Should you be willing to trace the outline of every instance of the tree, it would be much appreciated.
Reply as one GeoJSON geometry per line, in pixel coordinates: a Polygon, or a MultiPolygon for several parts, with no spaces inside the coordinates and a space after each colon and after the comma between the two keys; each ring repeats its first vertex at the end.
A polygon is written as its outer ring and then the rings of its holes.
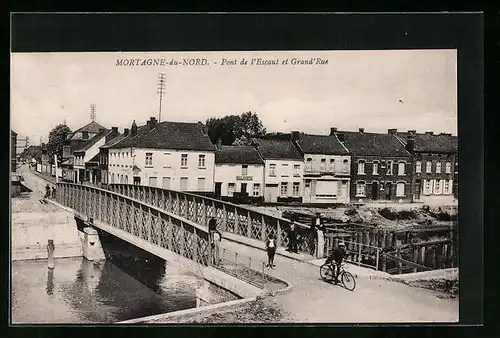
{"type": "Polygon", "coordinates": [[[249,112],[241,113],[241,115],[228,115],[222,118],[211,118],[207,120],[206,124],[209,136],[212,142],[216,143],[219,139],[223,145],[230,145],[234,143],[239,144],[248,144],[249,140],[254,137],[260,137],[264,135],[266,130],[256,113],[249,112]]]}
{"type": "Polygon", "coordinates": [[[59,124],[50,131],[47,146],[47,152],[50,160],[52,163],[54,154],[56,154],[60,160],[62,159],[63,153],[63,148],[67,134],[71,133],[71,129],[67,126],[63,124],[59,124]]]}

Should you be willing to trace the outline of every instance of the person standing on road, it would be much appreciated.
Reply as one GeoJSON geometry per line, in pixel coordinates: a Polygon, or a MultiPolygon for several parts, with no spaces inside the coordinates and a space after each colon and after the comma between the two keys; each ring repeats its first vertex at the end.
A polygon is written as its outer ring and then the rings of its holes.
{"type": "Polygon", "coordinates": [[[294,220],[292,220],[290,226],[289,233],[288,231],[289,247],[289,252],[297,253],[298,252],[297,245],[297,230],[296,225],[294,220]]]}
{"type": "Polygon", "coordinates": [[[274,260],[275,255],[277,246],[276,240],[274,236],[275,235],[270,235],[270,236],[266,242],[266,249],[268,256],[268,262],[267,267],[269,267],[272,269],[275,267],[274,260]]]}
{"type": "Polygon", "coordinates": [[[56,189],[53,185],[52,190],[52,198],[55,199],[56,197],[56,189]]]}
{"type": "Polygon", "coordinates": [[[208,227],[209,233],[209,241],[211,245],[213,252],[213,263],[218,265],[219,261],[219,252],[220,242],[222,238],[222,234],[221,233],[217,228],[217,222],[215,218],[211,217],[209,221],[208,227]]]}
{"type": "Polygon", "coordinates": [[[51,190],[49,184],[47,184],[45,188],[46,192],[44,198],[50,198],[50,192],[51,190]]]}

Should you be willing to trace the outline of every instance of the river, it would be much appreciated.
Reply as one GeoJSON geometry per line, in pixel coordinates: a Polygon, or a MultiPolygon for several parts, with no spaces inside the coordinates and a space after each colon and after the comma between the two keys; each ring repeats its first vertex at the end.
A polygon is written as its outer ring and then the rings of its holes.
{"type": "Polygon", "coordinates": [[[123,269],[124,265],[110,260],[95,263],[82,258],[62,258],[55,260],[55,269],[47,269],[47,261],[17,261],[12,263],[11,295],[12,295],[12,324],[41,323],[109,323],[162,313],[192,308],[196,306],[196,290],[203,282],[201,278],[174,263],[156,264],[145,269],[140,262],[127,265],[135,268],[126,272],[123,269]],[[138,275],[129,271],[153,271],[153,273],[138,275]]]}

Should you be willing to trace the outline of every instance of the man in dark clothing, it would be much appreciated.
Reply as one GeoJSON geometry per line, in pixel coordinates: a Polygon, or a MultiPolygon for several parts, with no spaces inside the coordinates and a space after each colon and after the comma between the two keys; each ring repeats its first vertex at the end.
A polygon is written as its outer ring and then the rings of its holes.
{"type": "Polygon", "coordinates": [[[314,216],[311,223],[311,227],[312,227],[318,230],[324,231],[324,227],[323,220],[321,217],[321,215],[318,211],[315,216],[315,218],[314,216]]]}
{"type": "Polygon", "coordinates": [[[292,220],[288,234],[289,243],[289,251],[295,253],[299,252],[298,251],[297,246],[297,231],[295,222],[292,220]]]}
{"type": "Polygon", "coordinates": [[[345,243],[344,242],[340,242],[337,248],[334,248],[331,253],[330,257],[326,260],[330,263],[335,263],[335,283],[339,282],[338,278],[340,273],[340,267],[342,262],[346,255],[345,243]]]}
{"type": "Polygon", "coordinates": [[[56,188],[54,187],[52,187],[52,198],[55,199],[56,197],[56,188]]]}
{"type": "Polygon", "coordinates": [[[46,192],[44,198],[50,198],[50,192],[51,190],[49,184],[47,184],[45,188],[46,192]]]}
{"type": "Polygon", "coordinates": [[[268,256],[268,262],[267,266],[271,268],[272,270],[275,266],[274,263],[274,259],[276,251],[277,244],[274,235],[270,235],[269,239],[266,242],[266,249],[268,256]]]}

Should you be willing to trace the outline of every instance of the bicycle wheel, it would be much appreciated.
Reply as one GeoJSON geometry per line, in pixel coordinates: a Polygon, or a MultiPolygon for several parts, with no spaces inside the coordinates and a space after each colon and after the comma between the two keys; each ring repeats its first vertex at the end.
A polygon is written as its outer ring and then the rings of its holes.
{"type": "Polygon", "coordinates": [[[329,281],[333,280],[333,271],[329,265],[327,264],[325,264],[320,267],[320,275],[323,281],[329,281]]]}
{"type": "Polygon", "coordinates": [[[352,291],[355,289],[356,285],[355,279],[353,275],[347,271],[343,271],[341,275],[341,280],[344,287],[350,291],[352,291]]]}

